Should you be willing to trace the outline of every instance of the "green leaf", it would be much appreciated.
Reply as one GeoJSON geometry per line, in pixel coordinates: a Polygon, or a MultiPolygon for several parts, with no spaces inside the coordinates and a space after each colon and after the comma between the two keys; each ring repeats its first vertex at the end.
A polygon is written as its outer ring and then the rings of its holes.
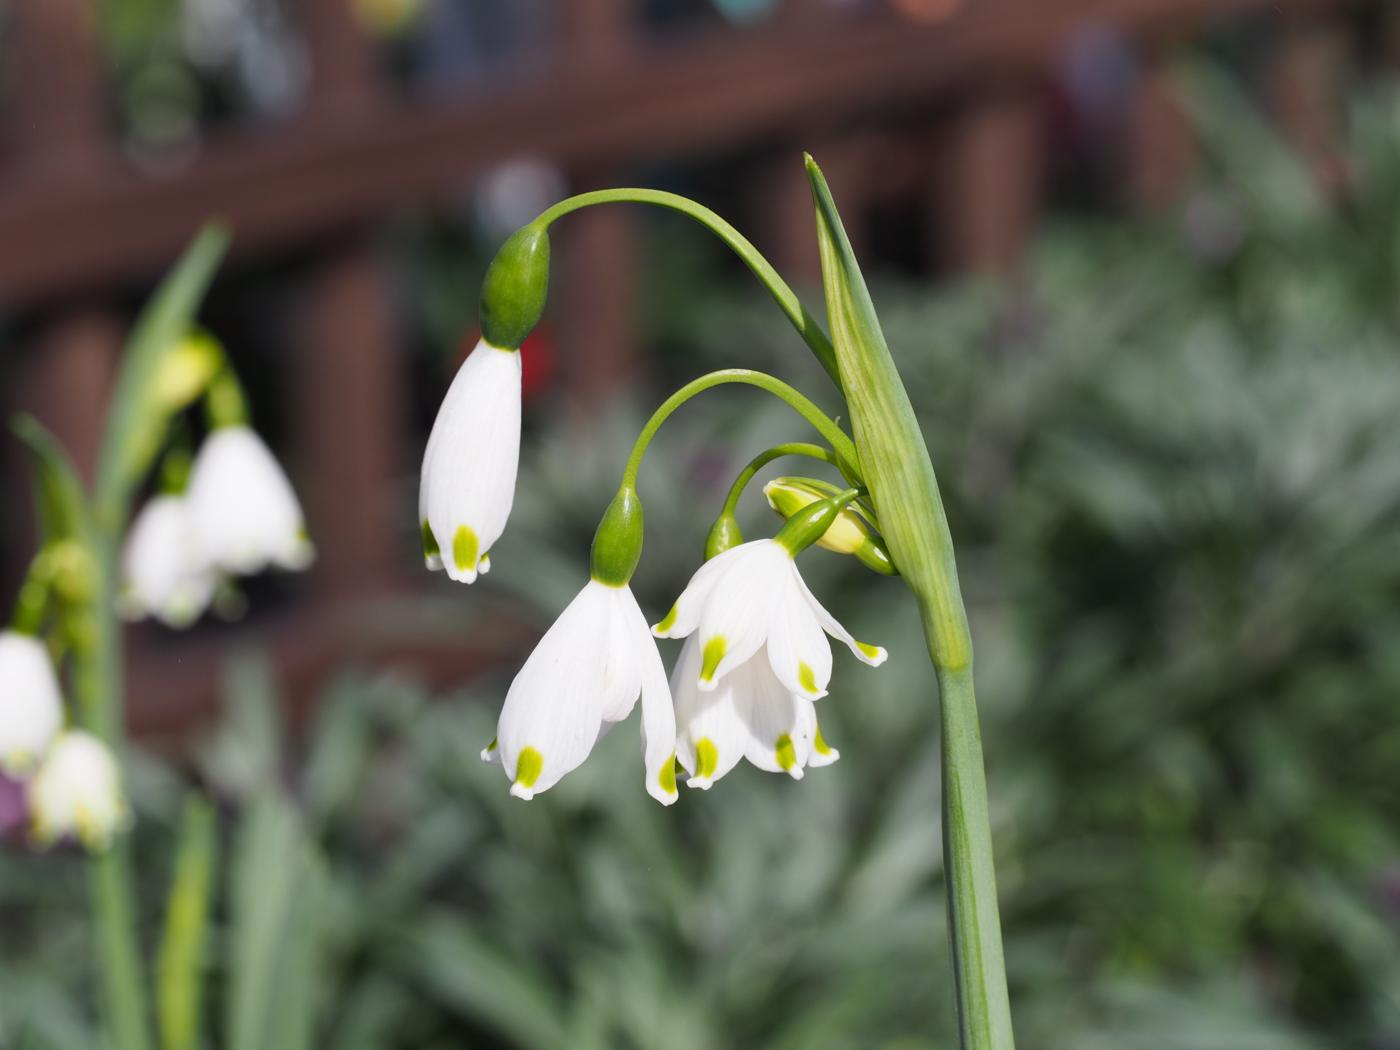
{"type": "Polygon", "coordinates": [[[199,305],[228,244],[229,234],[219,225],[209,225],[198,234],[142,312],[128,340],[107,420],[96,486],[99,524],[114,535],[122,526],[131,492],[151,467],[174,410],[161,404],[159,379],[162,365],[189,331],[199,305]]]}
{"type": "Polygon", "coordinates": [[[271,1046],[292,1050],[310,1045],[316,1012],[317,971],[322,928],[321,909],[323,876],[320,863],[305,838],[295,811],[279,795],[267,790],[255,800],[240,829],[233,865],[232,910],[225,1043],[231,1050],[258,1050],[271,1046]]]}
{"type": "Polygon", "coordinates": [[[164,1050],[193,1050],[199,1045],[201,989],[205,966],[205,950],[217,848],[215,814],[209,802],[200,796],[187,799],[182,818],[173,879],[167,902],[165,927],[157,961],[157,1016],[164,1050]]]}
{"type": "Polygon", "coordinates": [[[72,461],[54,435],[32,416],[22,414],[15,417],[12,423],[13,431],[29,448],[33,455],[37,523],[41,537],[45,542],[76,537],[84,531],[86,518],[83,487],[72,461]]]}

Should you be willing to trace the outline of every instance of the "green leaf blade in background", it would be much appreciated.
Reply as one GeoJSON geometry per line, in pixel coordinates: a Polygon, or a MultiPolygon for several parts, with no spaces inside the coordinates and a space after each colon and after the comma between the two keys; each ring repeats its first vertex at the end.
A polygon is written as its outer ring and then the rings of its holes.
{"type": "Polygon", "coordinates": [[[211,901],[216,877],[217,829],[214,810],[207,800],[194,795],[186,801],[182,816],[172,882],[167,902],[165,927],[156,964],[156,1001],[158,1026],[163,1050],[196,1050],[200,1043],[202,987],[206,971],[206,949],[211,901]]]}

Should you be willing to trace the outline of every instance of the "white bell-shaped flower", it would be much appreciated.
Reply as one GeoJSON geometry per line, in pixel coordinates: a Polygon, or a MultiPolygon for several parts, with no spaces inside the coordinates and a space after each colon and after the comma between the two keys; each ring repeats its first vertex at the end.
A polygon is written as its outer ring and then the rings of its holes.
{"type": "Polygon", "coordinates": [[[501,764],[512,783],[511,794],[526,800],[550,787],[584,762],[607,725],[627,718],[640,695],[642,742],[647,791],[667,806],[677,798],[674,763],[676,715],[660,655],[631,589],[590,580],[545,634],[512,683],[499,718],[497,738],[482,757],[501,764]]]}
{"type": "Polygon", "coordinates": [[[698,634],[691,634],[685,642],[671,678],[677,721],[676,759],[687,772],[689,786],[707,789],[745,757],[761,770],[786,773],[794,779],[802,779],[806,766],[825,766],[840,757],[822,738],[812,702],[786,688],[775,676],[765,654],[759,652],[735,668],[712,690],[699,689],[699,674],[702,658],[698,634]]]}
{"type": "Polygon", "coordinates": [[[498,348],[481,339],[461,366],[442,403],[425,450],[420,479],[419,515],[427,567],[446,570],[451,579],[472,584],[490,566],[486,556],[502,533],[512,508],[519,456],[521,419],[521,352],[498,348]]]}
{"type": "Polygon", "coordinates": [[[13,776],[23,776],[33,769],[62,727],[63,711],[60,687],[48,652],[40,639],[13,631],[0,632],[0,771],[13,776]]]}
{"type": "Polygon", "coordinates": [[[248,426],[223,426],[211,432],[195,458],[186,493],[201,549],[210,564],[223,571],[245,576],[272,566],[294,570],[306,568],[315,554],[307,535],[303,513],[287,477],[262,440],[248,426]]]}
{"type": "Polygon", "coordinates": [[[163,494],[152,499],[134,519],[123,554],[123,587],[120,602],[122,613],[133,620],[153,616],[172,628],[188,628],[205,610],[214,596],[219,574],[204,553],[189,502],[181,496],[163,494]]]}
{"type": "Polygon", "coordinates": [[[120,772],[114,755],[102,741],[87,732],[75,730],[60,734],[27,786],[27,798],[34,837],[44,845],[67,836],[75,836],[88,848],[98,850],[105,848],[115,833],[125,828],[129,821],[129,813],[122,790],[120,772]]]}
{"type": "Polygon", "coordinates": [[[773,674],[787,691],[812,701],[826,695],[832,668],[832,656],[827,634],[845,643],[861,661],[877,667],[888,657],[883,648],[855,640],[808,590],[797,568],[793,553],[779,540],[765,539],[737,545],[706,562],[695,574],[667,616],[652,629],[658,637],[682,638],[698,632],[700,657],[695,670],[696,687],[702,692],[716,689],[724,677],[764,650],[773,674]]]}

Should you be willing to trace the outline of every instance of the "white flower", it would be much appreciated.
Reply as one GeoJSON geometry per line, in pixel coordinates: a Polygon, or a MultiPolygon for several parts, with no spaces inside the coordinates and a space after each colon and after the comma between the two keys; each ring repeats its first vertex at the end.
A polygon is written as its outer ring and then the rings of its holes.
{"type": "Polygon", "coordinates": [[[0,632],[0,771],[16,776],[26,774],[42,756],[62,726],[63,712],[60,688],[50,657],[43,643],[36,638],[13,631],[0,632]]]}
{"type": "Polygon", "coordinates": [[[659,652],[630,588],[590,580],[541,639],[510,687],[499,719],[497,739],[482,755],[489,761],[499,761],[512,783],[511,794],[526,800],[549,788],[584,761],[607,726],[630,715],[640,693],[642,704],[642,744],[648,793],[667,806],[677,798],[674,767],[675,721],[670,692],[659,652]]]}
{"type": "Polygon", "coordinates": [[[481,339],[459,370],[442,403],[425,450],[420,481],[419,515],[427,567],[434,570],[445,568],[451,579],[472,584],[487,567],[486,556],[503,531],[512,507],[519,455],[521,415],[521,352],[496,348],[481,339]]]}
{"type": "Polygon", "coordinates": [[[215,568],[246,576],[272,565],[295,570],[308,566],[314,554],[306,533],[303,514],[288,479],[262,440],[246,426],[225,426],[212,431],[195,458],[188,486],[187,497],[202,553],[215,568]]]}
{"type": "Polygon", "coordinates": [[[671,678],[677,721],[677,760],[689,774],[688,785],[706,790],[744,758],[765,771],[785,772],[794,779],[801,779],[807,766],[825,766],[840,757],[822,738],[812,702],[786,688],[775,676],[764,653],[755,654],[724,677],[714,689],[703,692],[699,687],[701,652],[698,634],[691,634],[685,642],[671,678]]]}
{"type": "Polygon", "coordinates": [[[218,574],[203,552],[189,503],[184,497],[159,494],[144,507],[132,525],[123,554],[123,589],[121,604],[123,613],[133,619],[154,616],[170,627],[187,628],[204,612],[214,595],[218,574]]]}
{"type": "Polygon", "coordinates": [[[800,576],[793,554],[778,540],[766,539],[741,544],[714,557],[698,570],[664,620],[652,628],[656,636],[678,638],[698,632],[700,657],[694,673],[699,691],[713,691],[725,677],[764,649],[773,674],[786,691],[813,700],[826,696],[833,661],[826,633],[845,643],[860,660],[878,667],[888,657],[885,649],[855,640],[813,596],[800,576]]]}
{"type": "Polygon", "coordinates": [[[129,814],[121,788],[119,769],[114,756],[104,743],[90,733],[74,730],[60,734],[27,787],[27,796],[34,836],[44,845],[68,835],[75,835],[90,849],[105,849],[112,836],[129,823],[129,814]]]}

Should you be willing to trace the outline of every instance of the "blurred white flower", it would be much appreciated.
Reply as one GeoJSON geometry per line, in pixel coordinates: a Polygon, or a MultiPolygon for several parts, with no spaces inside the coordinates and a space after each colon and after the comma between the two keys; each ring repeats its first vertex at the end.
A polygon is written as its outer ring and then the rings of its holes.
{"type": "Polygon", "coordinates": [[[779,540],[765,539],[737,545],[706,562],[695,574],[667,616],[652,629],[658,637],[682,638],[698,632],[699,642],[695,681],[700,692],[715,690],[727,674],[745,664],[764,648],[772,673],[787,691],[813,701],[826,695],[833,661],[826,633],[845,643],[859,659],[875,667],[885,662],[885,649],[855,640],[816,599],[803,582],[792,552],[779,540]]]}
{"type": "Polygon", "coordinates": [[[677,798],[674,763],[675,721],[670,692],[659,652],[630,588],[590,580],[541,639],[510,687],[499,719],[497,740],[483,752],[483,759],[501,764],[512,783],[511,794],[526,800],[552,786],[586,759],[603,730],[630,715],[640,693],[642,704],[642,742],[647,792],[669,806],[677,798]]]}
{"type": "Polygon", "coordinates": [[[13,631],[0,632],[0,771],[13,776],[21,776],[31,771],[62,727],[63,711],[60,687],[48,652],[40,639],[13,631]]]}
{"type": "Polygon", "coordinates": [[[113,754],[101,740],[85,731],[73,730],[59,734],[27,788],[27,798],[34,837],[45,846],[67,836],[76,836],[88,849],[99,850],[106,848],[115,833],[125,828],[129,822],[129,813],[122,791],[119,769],[113,754]]]}
{"type": "Polygon", "coordinates": [[[426,565],[433,570],[445,568],[451,579],[471,583],[490,566],[486,556],[503,531],[512,507],[519,456],[521,409],[521,352],[501,349],[481,340],[463,363],[443,400],[426,447],[421,471],[419,509],[426,565]]]}
{"type": "Polygon", "coordinates": [[[206,609],[213,597],[219,574],[204,553],[189,502],[182,496],[158,495],[145,505],[132,524],[123,554],[123,587],[120,604],[123,614],[133,620],[153,615],[171,628],[189,627],[206,609]]]}
{"type": "Polygon", "coordinates": [[[741,757],[767,772],[785,772],[794,779],[801,779],[807,766],[825,766],[838,759],[840,754],[826,744],[818,728],[813,702],[785,687],[776,677],[765,654],[756,654],[727,674],[714,690],[702,691],[699,687],[701,652],[698,634],[691,634],[685,642],[671,678],[677,721],[676,759],[687,772],[689,786],[706,789],[736,766],[741,757]]]}
{"type": "Polygon", "coordinates": [[[303,514],[287,477],[261,439],[247,426],[228,426],[214,430],[205,441],[194,462],[186,494],[202,553],[214,568],[246,576],[272,565],[294,570],[307,567],[315,554],[306,533],[303,514]]]}

